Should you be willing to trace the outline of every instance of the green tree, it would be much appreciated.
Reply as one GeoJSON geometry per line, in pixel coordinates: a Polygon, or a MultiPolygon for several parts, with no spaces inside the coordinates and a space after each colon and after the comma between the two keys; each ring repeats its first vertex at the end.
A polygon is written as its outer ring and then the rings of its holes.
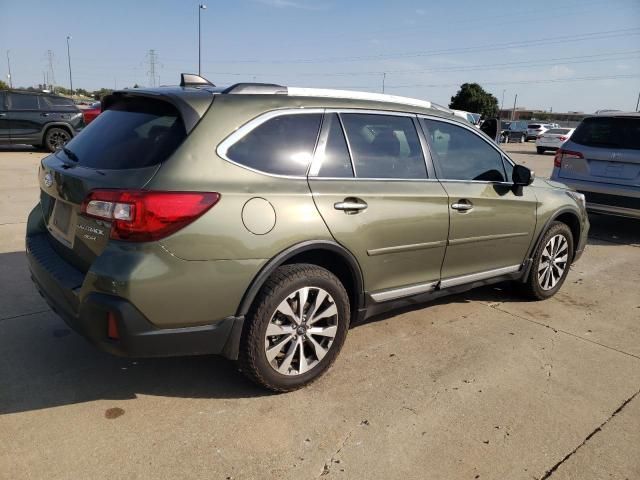
{"type": "Polygon", "coordinates": [[[498,112],[498,101],[495,96],[487,92],[477,83],[463,83],[457,93],[451,99],[449,107],[453,109],[462,110],[474,113],[479,113],[486,118],[495,117],[498,112]]]}
{"type": "Polygon", "coordinates": [[[1,80],[0,81],[0,90],[4,90],[9,89],[9,85],[5,82],[1,80]]]}

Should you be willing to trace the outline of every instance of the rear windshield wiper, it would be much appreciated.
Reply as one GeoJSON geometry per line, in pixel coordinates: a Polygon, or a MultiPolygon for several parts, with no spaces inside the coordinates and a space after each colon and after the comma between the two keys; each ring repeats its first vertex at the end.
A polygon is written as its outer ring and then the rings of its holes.
{"type": "Polygon", "coordinates": [[[63,147],[63,150],[66,155],[73,161],[77,163],[79,160],[78,156],[72,151],[66,147],[63,147]]]}

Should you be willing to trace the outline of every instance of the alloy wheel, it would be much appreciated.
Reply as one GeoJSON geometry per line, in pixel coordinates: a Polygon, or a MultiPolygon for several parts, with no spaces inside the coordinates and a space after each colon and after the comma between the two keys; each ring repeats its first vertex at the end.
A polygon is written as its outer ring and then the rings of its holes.
{"type": "Polygon", "coordinates": [[[553,236],[546,244],[539,261],[538,270],[538,279],[540,286],[543,290],[550,290],[554,288],[562,278],[568,265],[568,243],[566,238],[562,235],[558,234],[553,236]]]}
{"type": "Polygon", "coordinates": [[[67,133],[62,130],[56,130],[49,135],[47,140],[49,147],[53,150],[58,150],[62,148],[68,142],[70,137],[67,133]]]}
{"type": "Polygon", "coordinates": [[[338,330],[338,311],[334,301],[330,294],[322,288],[316,287],[303,287],[292,293],[279,304],[271,318],[267,327],[265,337],[265,352],[269,365],[277,372],[284,375],[301,375],[316,367],[327,354],[331,348],[338,330]]]}

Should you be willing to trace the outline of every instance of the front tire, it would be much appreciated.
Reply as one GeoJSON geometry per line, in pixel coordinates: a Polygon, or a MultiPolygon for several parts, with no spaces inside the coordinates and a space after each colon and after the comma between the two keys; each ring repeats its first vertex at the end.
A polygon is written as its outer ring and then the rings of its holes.
{"type": "Polygon", "coordinates": [[[266,282],[260,291],[247,317],[240,344],[239,361],[240,368],[247,377],[262,386],[277,392],[286,392],[300,388],[312,382],[324,374],[335,360],[346,338],[350,317],[350,306],[348,294],[339,279],[329,271],[319,266],[307,264],[296,264],[279,267],[266,282]]]}
{"type": "Polygon", "coordinates": [[[54,152],[64,147],[64,146],[71,138],[70,133],[66,130],[62,128],[53,127],[48,130],[45,135],[44,144],[48,151],[54,152]]]}
{"type": "Polygon", "coordinates": [[[536,150],[538,154],[544,154],[546,150],[543,148],[537,147],[536,150]]]}
{"type": "Polygon", "coordinates": [[[569,227],[561,222],[553,222],[545,234],[534,256],[528,277],[524,285],[524,293],[532,299],[541,300],[548,298],[556,294],[563,284],[568,274],[574,250],[573,236],[569,227]]]}

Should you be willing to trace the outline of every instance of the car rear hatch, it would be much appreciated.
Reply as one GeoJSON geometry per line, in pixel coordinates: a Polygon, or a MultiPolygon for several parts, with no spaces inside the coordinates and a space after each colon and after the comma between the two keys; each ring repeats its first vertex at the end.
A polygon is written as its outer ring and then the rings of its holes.
{"type": "Polygon", "coordinates": [[[560,178],[628,186],[640,187],[640,116],[622,116],[618,117],[591,117],[584,120],[558,153],[556,160],[556,166],[560,168],[559,173],[560,178]]]}
{"type": "Polygon", "coordinates": [[[86,272],[96,257],[101,254],[110,239],[111,222],[83,214],[83,204],[91,192],[116,189],[135,192],[143,189],[160,167],[179,147],[213,100],[213,95],[209,92],[201,101],[181,102],[169,95],[159,95],[153,91],[132,93],[124,92],[107,97],[104,112],[62,149],[42,160],[39,176],[41,195],[40,203],[51,246],[66,260],[80,271],[86,272]]]}

